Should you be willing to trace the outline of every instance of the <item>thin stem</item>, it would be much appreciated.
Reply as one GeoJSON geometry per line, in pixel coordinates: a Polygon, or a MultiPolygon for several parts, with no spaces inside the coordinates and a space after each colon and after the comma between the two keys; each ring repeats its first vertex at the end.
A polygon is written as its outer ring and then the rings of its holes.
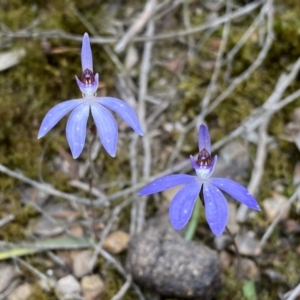
{"type": "Polygon", "coordinates": [[[197,227],[199,219],[200,211],[200,205],[201,203],[199,197],[198,197],[196,201],[192,216],[190,221],[185,235],[185,239],[188,241],[192,240],[196,232],[197,227]]]}
{"type": "Polygon", "coordinates": [[[92,156],[92,151],[93,145],[96,139],[96,135],[94,132],[92,135],[92,138],[89,144],[88,155],[89,166],[90,170],[89,180],[89,186],[88,193],[91,205],[91,215],[92,219],[91,226],[91,233],[94,239],[95,237],[96,239],[96,235],[95,216],[94,202],[93,195],[93,183],[95,179],[95,169],[94,162],[92,156]]]}
{"type": "Polygon", "coordinates": [[[241,258],[239,250],[237,244],[233,235],[227,226],[225,228],[226,233],[227,232],[231,239],[236,253],[237,259],[237,265],[236,270],[238,280],[240,277],[240,266],[241,258]]]}

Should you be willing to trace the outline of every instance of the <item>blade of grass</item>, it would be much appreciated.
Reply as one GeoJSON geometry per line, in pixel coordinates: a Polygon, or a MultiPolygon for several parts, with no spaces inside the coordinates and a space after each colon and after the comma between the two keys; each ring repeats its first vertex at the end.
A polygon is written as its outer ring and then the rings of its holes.
{"type": "Polygon", "coordinates": [[[18,257],[31,254],[38,252],[51,250],[72,249],[77,249],[88,248],[93,246],[93,241],[91,240],[82,238],[80,239],[69,237],[60,237],[49,239],[31,244],[16,244],[10,247],[10,249],[0,251],[0,261],[13,257],[18,257]]]}

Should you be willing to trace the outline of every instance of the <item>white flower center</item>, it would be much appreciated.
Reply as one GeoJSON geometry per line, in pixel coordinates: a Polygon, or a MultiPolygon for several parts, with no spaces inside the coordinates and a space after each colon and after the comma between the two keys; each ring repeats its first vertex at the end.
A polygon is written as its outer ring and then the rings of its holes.
{"type": "Polygon", "coordinates": [[[206,180],[210,178],[211,174],[211,168],[207,167],[200,166],[200,168],[195,170],[198,177],[202,180],[206,180]]]}

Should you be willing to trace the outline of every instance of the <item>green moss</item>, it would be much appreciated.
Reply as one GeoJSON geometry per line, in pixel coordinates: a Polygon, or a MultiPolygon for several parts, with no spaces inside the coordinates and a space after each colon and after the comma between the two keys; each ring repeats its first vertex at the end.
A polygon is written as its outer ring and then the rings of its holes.
{"type": "Polygon", "coordinates": [[[46,292],[40,288],[39,284],[34,284],[32,287],[32,293],[28,300],[57,300],[57,298],[54,293],[55,292],[48,293],[50,292],[46,292]]]}
{"type": "MultiPolygon", "coordinates": [[[[300,265],[299,258],[299,254],[294,251],[290,251],[290,249],[286,249],[281,251],[280,251],[274,260],[274,267],[280,274],[284,275],[287,279],[287,284],[291,286],[294,286],[298,284],[299,278],[299,271],[300,265]]],[[[278,245],[278,240],[277,243],[277,248],[281,246],[282,248],[282,245],[278,245]]]]}
{"type": "Polygon", "coordinates": [[[229,270],[229,272],[222,278],[223,282],[222,288],[218,294],[216,298],[216,299],[233,300],[248,300],[243,297],[242,292],[242,283],[237,280],[235,272],[232,271],[234,270],[229,270]]]}
{"type": "MultiPolygon", "coordinates": [[[[105,293],[103,299],[103,300],[107,300],[112,298],[120,289],[124,283],[124,279],[115,269],[110,266],[108,266],[105,260],[101,257],[98,260],[98,266],[101,271],[101,275],[103,276],[105,284],[105,293]]],[[[132,299],[136,299],[136,295],[133,289],[131,287],[123,298],[124,299],[128,300],[132,299]]]]}
{"type": "MultiPolygon", "coordinates": [[[[4,241],[11,242],[20,242],[18,241],[23,240],[27,237],[26,230],[26,226],[30,220],[38,215],[36,211],[32,208],[28,206],[23,206],[18,199],[12,198],[8,200],[9,202],[6,207],[8,211],[14,212],[15,219],[0,228],[0,239],[4,241]]],[[[1,213],[2,217],[4,217],[5,213],[1,213]]]]}

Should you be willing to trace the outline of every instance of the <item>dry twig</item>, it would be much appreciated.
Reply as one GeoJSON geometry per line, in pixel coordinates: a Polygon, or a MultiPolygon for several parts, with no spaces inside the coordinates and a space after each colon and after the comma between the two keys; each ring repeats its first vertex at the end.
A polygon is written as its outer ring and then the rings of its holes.
{"type": "MultiPolygon", "coordinates": [[[[263,4],[265,0],[261,0],[250,3],[247,5],[238,9],[229,15],[225,15],[219,18],[188,30],[184,30],[180,31],[163,34],[159,34],[152,37],[143,36],[141,37],[136,37],[131,40],[134,42],[143,42],[151,40],[161,40],[175,38],[192,34],[196,34],[211,28],[214,28],[227,22],[231,20],[237,19],[241,17],[249,14],[255,10],[263,4]]],[[[80,35],[70,34],[65,32],[61,30],[42,30],[28,31],[26,28],[21,30],[14,32],[10,30],[2,30],[0,33],[0,38],[4,37],[9,38],[59,38],[81,42],[83,37],[80,35]]],[[[104,44],[113,44],[119,41],[117,37],[102,37],[98,35],[95,37],[90,38],[91,43],[104,44]]]]}
{"type": "Polygon", "coordinates": [[[144,10],[141,14],[135,21],[129,29],[123,36],[121,40],[116,44],[115,48],[114,48],[117,53],[123,51],[128,43],[132,40],[135,35],[141,31],[152,16],[155,11],[156,5],[156,0],[148,0],[145,6],[144,10]]]}
{"type": "Polygon", "coordinates": [[[298,186],[296,190],[294,193],[290,198],[286,204],[282,208],[277,216],[270,225],[266,231],[261,239],[259,246],[262,249],[266,242],[269,238],[280,221],[282,217],[288,209],[289,209],[293,202],[300,198],[300,189],[298,186]]]}

